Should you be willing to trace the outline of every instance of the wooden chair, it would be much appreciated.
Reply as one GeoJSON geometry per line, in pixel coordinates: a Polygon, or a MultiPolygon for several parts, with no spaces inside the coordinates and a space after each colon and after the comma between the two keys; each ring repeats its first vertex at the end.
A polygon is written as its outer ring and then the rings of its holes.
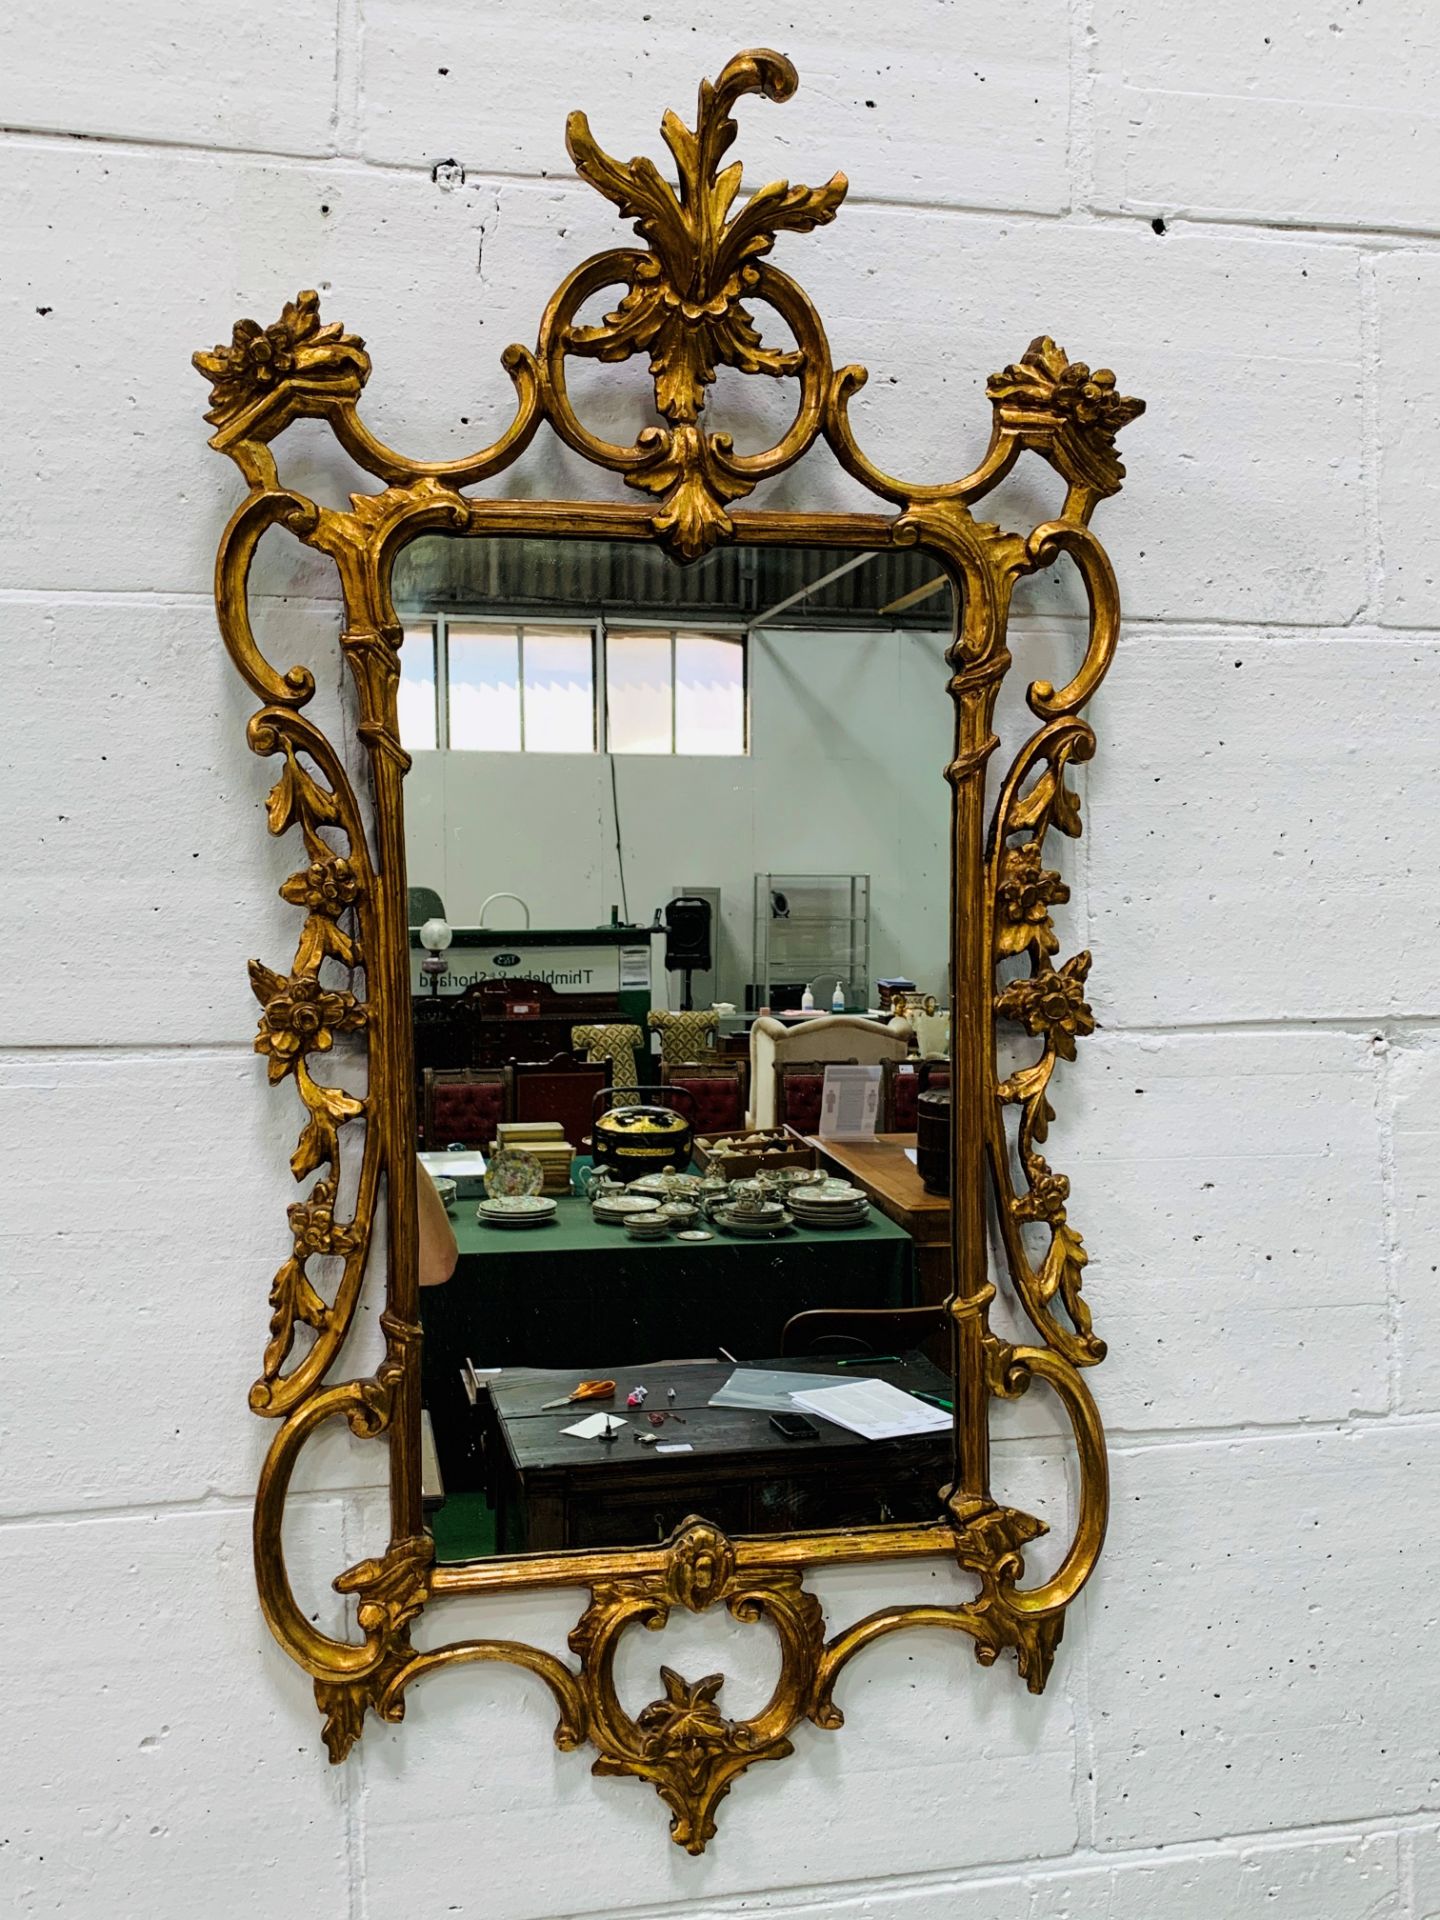
{"type": "Polygon", "coordinates": [[[423,1076],[422,1101],[422,1136],[425,1147],[439,1151],[455,1143],[487,1151],[493,1146],[497,1124],[514,1116],[514,1080],[509,1068],[425,1069],[423,1076]]]}
{"type": "Polygon", "coordinates": [[[835,1353],[903,1354],[921,1346],[928,1339],[942,1332],[948,1321],[944,1305],[889,1309],[814,1309],[795,1315],[782,1328],[781,1357],[835,1353]]]}
{"type": "Polygon", "coordinates": [[[818,1133],[821,1118],[825,1070],[828,1065],[853,1065],[862,1063],[852,1057],[848,1059],[822,1060],[790,1060],[779,1063],[773,1068],[774,1088],[771,1125],[786,1125],[807,1136],[818,1133]]]}
{"type": "Polygon", "coordinates": [[[671,1064],[682,1064],[700,1058],[709,1058],[714,1052],[719,1015],[712,1009],[691,1011],[653,1010],[646,1016],[649,1029],[659,1035],[662,1061],[671,1064]]]}
{"type": "Polygon", "coordinates": [[[661,1062],[661,1086],[675,1086],[688,1092],[694,1100],[693,1118],[696,1136],[703,1137],[743,1130],[746,1112],[745,1062],[737,1060],[692,1062],[676,1065],[661,1062]]]}
{"type": "Polygon", "coordinates": [[[560,1054],[545,1062],[512,1061],[509,1066],[514,1078],[514,1116],[517,1121],[558,1120],[570,1145],[583,1153],[589,1145],[595,1094],[612,1087],[610,1060],[594,1063],[578,1060],[572,1055],[560,1054]]]}
{"type": "Polygon", "coordinates": [[[590,1063],[607,1060],[612,1063],[612,1084],[615,1089],[633,1091],[638,1087],[637,1055],[644,1044],[644,1037],[640,1028],[631,1022],[582,1024],[573,1027],[570,1034],[571,1046],[578,1053],[583,1052],[590,1063]]]}
{"type": "Polygon", "coordinates": [[[948,1087],[950,1080],[949,1061],[909,1059],[882,1063],[881,1131],[889,1133],[914,1133],[917,1126],[917,1096],[928,1087],[948,1087]]]}

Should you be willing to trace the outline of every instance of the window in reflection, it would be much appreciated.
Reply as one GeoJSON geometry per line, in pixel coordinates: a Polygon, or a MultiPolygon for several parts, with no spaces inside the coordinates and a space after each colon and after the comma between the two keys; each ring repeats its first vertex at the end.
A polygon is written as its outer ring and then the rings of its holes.
{"type": "Polygon", "coordinates": [[[398,692],[398,716],[401,742],[407,751],[430,751],[438,745],[435,634],[432,625],[405,628],[401,653],[401,676],[398,692]]]}
{"type": "Polygon", "coordinates": [[[696,631],[610,627],[606,633],[606,705],[608,750],[614,753],[702,755],[743,755],[747,750],[745,644],[744,635],[696,631]]]}
{"type": "Polygon", "coordinates": [[[566,628],[526,624],[502,626],[449,622],[446,627],[448,745],[452,749],[488,752],[589,753],[595,748],[593,631],[590,627],[566,628]]]}

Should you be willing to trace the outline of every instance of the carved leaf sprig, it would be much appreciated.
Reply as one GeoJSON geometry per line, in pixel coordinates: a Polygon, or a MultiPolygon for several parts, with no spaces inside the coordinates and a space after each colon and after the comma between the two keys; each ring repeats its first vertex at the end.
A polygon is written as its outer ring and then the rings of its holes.
{"type": "Polygon", "coordinates": [[[599,326],[570,328],[568,349],[612,362],[647,350],[659,412],[674,425],[695,422],[719,363],[780,378],[800,371],[804,353],[767,349],[743,300],[760,285],[755,262],[770,251],[781,231],[804,233],[833,220],[849,184],[839,173],[820,189],[774,181],[755,194],[732,220],[729,216],[743,177],[738,162],[720,172],[720,161],[737,134],[730,108],[741,94],[755,90],[786,99],[798,83],[793,67],[779,55],[762,52],[730,62],[717,84],[702,83],[694,132],[672,111],[665,115],[661,132],[677,164],[678,191],[645,156],[622,163],[598,146],[583,112],[570,116],[566,141],[577,171],[633,222],[651,252],[630,259],[628,291],[599,326]]]}
{"type": "Polygon", "coordinates": [[[299,716],[271,714],[252,722],[251,737],[257,750],[282,755],[280,772],[267,798],[267,824],[273,835],[299,829],[307,863],[281,883],[279,896],[306,912],[291,970],[286,975],[252,959],[248,977],[261,1010],[254,1048],[266,1058],[269,1082],[292,1081],[307,1115],[289,1164],[296,1181],[323,1173],[308,1195],[287,1210],[293,1245],[271,1284],[269,1336],[250,1403],[260,1413],[277,1411],[276,1395],[297,1392],[306,1371],[322,1372],[330,1346],[343,1337],[353,1303],[366,1244],[359,1198],[351,1222],[336,1221],[341,1129],[365,1113],[366,1099],[315,1079],[313,1060],[333,1050],[337,1036],[361,1032],[368,1024],[368,1010],[350,987],[330,986],[320,978],[327,959],[354,973],[365,965],[364,948],[355,926],[367,898],[368,866],[354,836],[360,831],[341,791],[345,782],[324,741],[299,716]],[[327,1303],[307,1273],[311,1259],[336,1256],[346,1262],[334,1303],[327,1303]],[[280,1380],[300,1328],[311,1327],[317,1338],[300,1369],[280,1380]],[[302,760],[292,733],[300,735],[300,747],[336,784],[328,786],[302,760]],[[350,844],[342,852],[327,835],[350,844]]]}

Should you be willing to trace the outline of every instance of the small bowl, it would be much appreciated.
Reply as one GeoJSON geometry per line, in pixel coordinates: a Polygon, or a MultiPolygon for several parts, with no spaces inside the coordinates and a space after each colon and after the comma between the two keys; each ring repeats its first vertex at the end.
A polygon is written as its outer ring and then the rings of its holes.
{"type": "Polygon", "coordinates": [[[438,1176],[432,1181],[443,1205],[449,1213],[457,1199],[458,1183],[454,1178],[438,1176]]]}

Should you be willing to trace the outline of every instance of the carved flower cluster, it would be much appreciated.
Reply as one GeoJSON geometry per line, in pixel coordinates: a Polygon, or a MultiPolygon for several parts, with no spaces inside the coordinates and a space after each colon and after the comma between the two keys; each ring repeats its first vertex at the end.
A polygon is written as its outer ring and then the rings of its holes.
{"type": "Polygon", "coordinates": [[[1057,872],[1044,869],[1041,843],[1037,839],[1005,850],[996,894],[1001,923],[997,928],[997,945],[1002,956],[1017,953],[1034,944],[1047,955],[1057,951],[1059,942],[1051,924],[1049,907],[1067,902],[1071,893],[1057,872]]]}
{"type": "Polygon", "coordinates": [[[1094,1016],[1084,996],[1084,985],[1091,963],[1091,955],[1084,951],[1065,963],[1061,969],[1046,968],[1035,975],[1009,983],[996,998],[996,1013],[1024,1027],[1030,1034],[1044,1033],[1059,1057],[1073,1061],[1076,1056],[1075,1038],[1094,1032],[1094,1016]]]}
{"type": "Polygon", "coordinates": [[[330,1050],[336,1033],[359,1030],[366,1023],[366,1010],[350,992],[325,988],[310,974],[298,974],[284,979],[252,961],[251,968],[252,988],[263,1007],[254,1047],[256,1052],[269,1056],[269,1078],[273,1084],[286,1076],[305,1053],[330,1050]]]}
{"type": "Polygon", "coordinates": [[[312,862],[305,872],[290,876],[279,889],[281,897],[291,903],[333,919],[355,902],[359,892],[359,881],[348,859],[337,856],[312,862]]]}
{"type": "Polygon", "coordinates": [[[1043,1159],[1036,1154],[1027,1168],[1028,1190],[1014,1198],[1011,1203],[1012,1214],[1020,1222],[1042,1221],[1053,1224],[1063,1220],[1070,1189],[1069,1177],[1054,1172],[1043,1159]]]}
{"type": "Polygon", "coordinates": [[[1022,358],[991,377],[986,388],[991,401],[1031,412],[1055,412],[1082,429],[1092,429],[1109,438],[1144,411],[1144,401],[1117,393],[1115,375],[1108,369],[1091,370],[1084,362],[1070,363],[1061,347],[1047,335],[1034,339],[1022,358]]]}
{"type": "Polygon", "coordinates": [[[1116,392],[1116,375],[1108,369],[1099,369],[1092,373],[1086,363],[1068,363],[1056,384],[1053,399],[1056,409],[1083,427],[1094,427],[1112,436],[1137,416],[1143,404],[1116,392]]]}
{"type": "Polygon", "coordinates": [[[302,1260],[312,1256],[329,1255],[347,1252],[354,1238],[347,1229],[337,1226],[333,1213],[333,1183],[322,1181],[314,1189],[309,1200],[292,1204],[286,1211],[293,1237],[295,1258],[302,1260]]]}

